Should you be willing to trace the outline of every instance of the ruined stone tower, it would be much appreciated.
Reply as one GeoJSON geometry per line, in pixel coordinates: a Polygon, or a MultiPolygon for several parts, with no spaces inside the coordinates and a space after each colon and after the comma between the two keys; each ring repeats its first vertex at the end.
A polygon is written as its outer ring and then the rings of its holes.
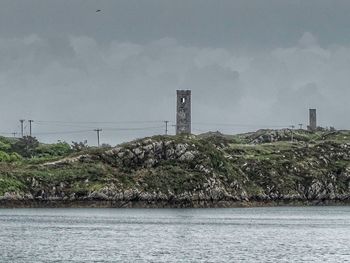
{"type": "Polygon", "coordinates": [[[190,134],[191,132],[191,90],[177,90],[177,104],[176,125],[176,134],[190,134]]]}
{"type": "Polygon", "coordinates": [[[310,131],[315,131],[317,127],[317,126],[316,109],[309,109],[309,125],[308,127],[310,131]]]}

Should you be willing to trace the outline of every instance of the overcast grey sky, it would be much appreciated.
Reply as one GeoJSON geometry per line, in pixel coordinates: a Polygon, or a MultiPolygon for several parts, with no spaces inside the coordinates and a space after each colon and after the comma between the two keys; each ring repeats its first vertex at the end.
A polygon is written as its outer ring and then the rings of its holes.
{"type": "Polygon", "coordinates": [[[114,144],[127,140],[163,132],[161,120],[175,121],[175,101],[176,89],[192,89],[193,127],[195,133],[210,130],[220,130],[227,133],[234,133],[272,126],[279,127],[302,123],[306,125],[309,106],[317,108],[320,125],[348,128],[350,81],[350,1],[302,0],[216,0],[112,0],[108,1],[100,0],[0,0],[0,7],[0,132],[18,132],[20,118],[35,120],[33,131],[43,141],[53,141],[60,139],[69,141],[87,139],[92,145],[96,142],[93,128],[103,128],[102,141],[114,144]]]}

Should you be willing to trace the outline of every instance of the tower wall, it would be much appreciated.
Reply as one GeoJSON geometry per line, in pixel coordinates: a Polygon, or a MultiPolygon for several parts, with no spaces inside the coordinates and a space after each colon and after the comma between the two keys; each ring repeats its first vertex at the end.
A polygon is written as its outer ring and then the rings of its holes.
{"type": "Polygon", "coordinates": [[[177,104],[176,125],[176,134],[190,134],[191,132],[191,90],[177,90],[177,104]]]}
{"type": "Polygon", "coordinates": [[[314,131],[317,129],[317,120],[316,109],[309,109],[309,130],[314,131]]]}

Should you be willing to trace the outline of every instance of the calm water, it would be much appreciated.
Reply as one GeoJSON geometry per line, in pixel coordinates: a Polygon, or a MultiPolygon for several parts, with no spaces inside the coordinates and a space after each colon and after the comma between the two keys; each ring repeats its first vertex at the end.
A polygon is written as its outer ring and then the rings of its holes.
{"type": "Polygon", "coordinates": [[[350,262],[350,207],[309,207],[301,208],[279,207],[278,208],[214,209],[71,209],[0,209],[0,262],[130,262],[350,262]]]}

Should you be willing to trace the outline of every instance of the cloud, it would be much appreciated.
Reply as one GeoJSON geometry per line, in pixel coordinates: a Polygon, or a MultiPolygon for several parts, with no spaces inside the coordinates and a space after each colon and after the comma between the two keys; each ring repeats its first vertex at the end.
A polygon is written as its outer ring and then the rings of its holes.
{"type": "MultiPolygon", "coordinates": [[[[33,34],[22,38],[0,38],[0,52],[2,59],[0,63],[0,110],[7,113],[1,115],[2,131],[12,131],[18,129],[18,118],[29,118],[40,120],[85,121],[175,120],[175,89],[191,89],[193,93],[193,126],[196,132],[207,130],[221,130],[225,132],[239,132],[256,128],[274,125],[287,125],[307,122],[308,107],[319,108],[319,120],[323,125],[347,128],[344,117],[350,114],[348,105],[350,74],[350,47],[337,45],[322,47],[311,33],[306,32],[291,47],[276,48],[251,52],[245,52],[227,48],[214,48],[185,45],[172,38],[159,39],[143,44],[114,40],[108,43],[102,42],[87,36],[72,36],[45,37],[33,34]],[[232,126],[202,125],[201,123],[218,123],[249,124],[232,126]]],[[[104,140],[113,143],[162,132],[163,127],[148,131],[112,132],[103,132],[104,140]]],[[[62,138],[69,141],[83,139],[80,134],[68,135],[42,135],[42,139],[51,140],[62,138]]],[[[75,129],[80,127],[50,126],[41,126],[37,123],[36,131],[62,131],[75,129]]],[[[90,141],[94,141],[94,133],[83,135],[90,141]]],[[[137,125],[146,126],[158,126],[163,124],[145,123],[137,125]]],[[[125,127],[125,123],[112,126],[125,127]]],[[[82,128],[93,129],[84,124],[82,128]]]]}
{"type": "Polygon", "coordinates": [[[308,48],[317,47],[318,45],[318,41],[314,35],[309,32],[304,32],[304,33],[300,39],[299,39],[298,43],[301,48],[308,48]]]}

